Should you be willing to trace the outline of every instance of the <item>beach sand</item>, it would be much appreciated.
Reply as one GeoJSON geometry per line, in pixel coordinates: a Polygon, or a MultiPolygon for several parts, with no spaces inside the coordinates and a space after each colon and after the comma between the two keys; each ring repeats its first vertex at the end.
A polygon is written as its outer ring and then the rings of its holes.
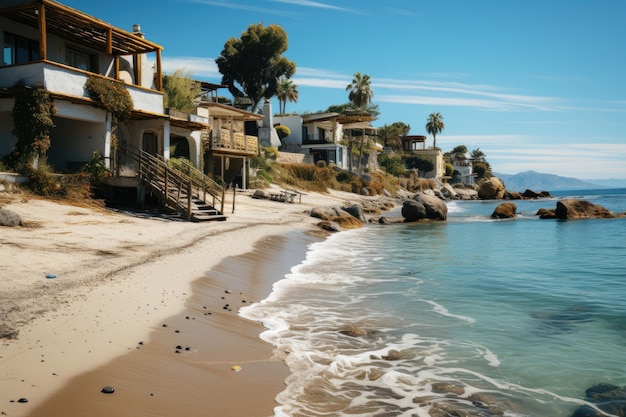
{"type": "Polygon", "coordinates": [[[193,223],[150,217],[138,217],[98,208],[64,205],[26,195],[0,193],[2,207],[19,213],[26,226],[0,229],[0,331],[7,337],[18,331],[16,338],[0,338],[0,414],[11,416],[209,416],[272,416],[275,395],[282,390],[287,371],[280,353],[258,338],[264,327],[236,316],[238,308],[267,297],[272,285],[303,259],[308,244],[323,237],[308,212],[312,207],[339,205],[361,199],[353,194],[334,192],[328,194],[308,193],[298,205],[258,199],[238,193],[235,212],[224,222],[193,223]],[[106,385],[115,388],[113,395],[100,392],[106,385]]]}

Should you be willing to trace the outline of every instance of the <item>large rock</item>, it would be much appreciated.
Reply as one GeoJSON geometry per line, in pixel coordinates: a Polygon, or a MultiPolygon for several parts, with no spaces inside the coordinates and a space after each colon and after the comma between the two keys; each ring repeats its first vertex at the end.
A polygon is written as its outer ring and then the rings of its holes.
{"type": "Polygon", "coordinates": [[[456,194],[458,199],[463,200],[474,200],[478,199],[478,191],[474,189],[464,188],[455,188],[456,194]]]}
{"type": "Polygon", "coordinates": [[[506,202],[497,206],[493,213],[492,212],[491,218],[499,219],[508,218],[512,218],[516,217],[516,212],[517,208],[515,203],[510,202],[506,202]]]}
{"type": "Polygon", "coordinates": [[[478,191],[478,197],[482,200],[501,199],[504,197],[505,191],[505,186],[499,178],[495,177],[490,178],[486,179],[480,183],[478,191]]]}
{"type": "Polygon", "coordinates": [[[547,191],[543,191],[537,192],[527,189],[526,189],[522,195],[525,198],[530,199],[547,198],[551,197],[550,193],[547,191]]]}
{"type": "Polygon", "coordinates": [[[330,222],[334,222],[338,224],[343,228],[349,229],[361,227],[364,224],[358,219],[342,208],[337,206],[325,206],[323,207],[316,207],[311,210],[311,216],[323,220],[330,222]]]}
{"type": "Polygon", "coordinates": [[[578,200],[569,199],[556,202],[555,217],[559,219],[571,219],[594,218],[613,218],[617,216],[614,213],[603,207],[584,200],[578,200]]]}
{"type": "Polygon", "coordinates": [[[22,226],[23,224],[21,218],[18,214],[10,210],[6,209],[0,209],[0,226],[9,226],[7,227],[22,226]]]}
{"type": "Polygon", "coordinates": [[[414,196],[412,200],[403,201],[402,214],[406,222],[411,222],[425,219],[443,221],[447,220],[447,207],[443,201],[437,197],[423,193],[419,193],[414,196]]]}
{"type": "Polygon", "coordinates": [[[588,405],[584,405],[575,410],[571,417],[599,417],[609,415],[622,416],[626,415],[626,389],[606,383],[602,383],[591,387],[586,390],[586,400],[591,403],[595,404],[600,411],[598,411],[588,405]]]}
{"type": "Polygon", "coordinates": [[[352,205],[342,207],[343,211],[344,210],[363,223],[366,223],[366,219],[364,213],[364,209],[362,205],[360,204],[350,204],[352,205]]]}

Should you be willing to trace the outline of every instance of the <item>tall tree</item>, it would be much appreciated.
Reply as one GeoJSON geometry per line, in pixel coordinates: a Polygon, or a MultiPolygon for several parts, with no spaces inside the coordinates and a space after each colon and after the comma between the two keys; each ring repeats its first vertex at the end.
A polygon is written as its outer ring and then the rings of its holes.
{"type": "Polygon", "coordinates": [[[290,79],[295,72],[296,64],[281,55],[288,49],[287,35],[283,28],[273,24],[265,27],[260,23],[256,25],[250,25],[247,30],[243,32],[240,38],[231,38],[227,40],[220,55],[215,61],[222,76],[222,84],[227,85],[230,92],[235,98],[247,97],[252,101],[251,110],[256,111],[263,100],[271,98],[277,94],[278,80],[282,78],[290,79]]]}
{"type": "Polygon", "coordinates": [[[186,110],[192,108],[196,98],[200,93],[200,87],[199,83],[193,80],[190,72],[186,71],[183,69],[178,69],[172,74],[163,76],[164,103],[165,107],[168,107],[180,110],[186,110]]]}
{"type": "Polygon", "coordinates": [[[377,129],[378,135],[383,142],[383,147],[390,147],[395,150],[398,150],[402,148],[401,139],[404,136],[408,135],[410,130],[410,126],[402,122],[395,122],[390,125],[385,125],[377,129]]]}
{"type": "Polygon", "coordinates": [[[481,162],[485,162],[486,160],[486,156],[484,152],[479,149],[481,148],[477,148],[477,149],[472,150],[470,156],[473,160],[481,162]]]}
{"type": "Polygon", "coordinates": [[[433,135],[433,141],[434,139],[433,147],[436,148],[436,135],[440,133],[444,130],[445,126],[443,121],[443,117],[440,113],[436,112],[430,114],[427,120],[425,127],[428,133],[433,135]]]}
{"type": "Polygon", "coordinates": [[[297,102],[299,97],[299,93],[296,86],[291,79],[281,78],[278,83],[277,90],[277,96],[279,103],[279,114],[285,114],[286,101],[293,102],[297,102]]]}
{"type": "Polygon", "coordinates": [[[351,83],[346,86],[346,91],[349,91],[349,101],[358,109],[364,110],[367,105],[371,103],[373,96],[373,92],[371,89],[371,85],[370,76],[366,74],[362,75],[360,72],[356,72],[351,83]]]}

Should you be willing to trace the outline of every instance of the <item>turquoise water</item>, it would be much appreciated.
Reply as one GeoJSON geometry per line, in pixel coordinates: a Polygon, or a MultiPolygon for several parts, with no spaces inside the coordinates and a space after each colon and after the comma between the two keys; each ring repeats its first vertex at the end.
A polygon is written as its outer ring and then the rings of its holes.
{"type": "MultiPolygon", "coordinates": [[[[583,402],[585,389],[600,382],[626,386],[626,363],[623,356],[626,344],[626,219],[599,219],[570,221],[540,220],[532,214],[539,208],[555,208],[556,199],[516,202],[520,216],[514,220],[492,220],[488,218],[499,202],[450,202],[448,222],[389,225],[369,225],[362,229],[339,233],[311,246],[305,261],[277,284],[269,298],[242,311],[245,317],[263,322],[267,330],[261,337],[285,353],[291,374],[282,393],[277,398],[276,416],[420,416],[443,415],[441,410],[490,408],[511,416],[570,416],[583,402]],[[356,337],[340,333],[347,329],[361,331],[356,337]]],[[[578,192],[574,195],[619,212],[626,211],[626,190],[578,192]]]]}

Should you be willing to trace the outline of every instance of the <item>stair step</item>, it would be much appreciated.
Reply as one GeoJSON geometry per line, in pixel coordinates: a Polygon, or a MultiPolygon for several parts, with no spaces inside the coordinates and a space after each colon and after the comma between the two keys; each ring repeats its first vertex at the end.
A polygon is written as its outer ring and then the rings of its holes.
{"type": "Polygon", "coordinates": [[[192,216],[193,220],[198,221],[224,221],[227,219],[227,215],[211,215],[199,214],[193,213],[192,216]]]}

